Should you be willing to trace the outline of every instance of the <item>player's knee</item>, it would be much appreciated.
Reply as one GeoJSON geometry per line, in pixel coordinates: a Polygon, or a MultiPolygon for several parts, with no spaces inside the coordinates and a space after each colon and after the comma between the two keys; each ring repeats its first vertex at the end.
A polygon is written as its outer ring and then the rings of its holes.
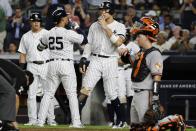
{"type": "Polygon", "coordinates": [[[126,96],[121,96],[123,97],[119,97],[119,99],[121,104],[127,103],[127,101],[126,96]]]}

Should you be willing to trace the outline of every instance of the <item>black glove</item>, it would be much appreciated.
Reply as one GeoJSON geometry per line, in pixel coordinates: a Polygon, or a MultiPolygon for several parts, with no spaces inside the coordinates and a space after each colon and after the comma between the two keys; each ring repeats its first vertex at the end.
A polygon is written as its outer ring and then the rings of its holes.
{"type": "Polygon", "coordinates": [[[87,58],[83,57],[80,59],[79,68],[80,68],[85,72],[87,68],[88,64],[87,58]],[[84,67],[85,67],[85,68],[84,69],[84,67]]]}
{"type": "Polygon", "coordinates": [[[26,63],[19,63],[19,67],[23,70],[26,68],[26,63]]]}
{"type": "Polygon", "coordinates": [[[125,57],[123,54],[121,57],[120,57],[123,63],[127,64],[131,64],[129,58],[130,58],[130,54],[128,52],[125,57]]]}

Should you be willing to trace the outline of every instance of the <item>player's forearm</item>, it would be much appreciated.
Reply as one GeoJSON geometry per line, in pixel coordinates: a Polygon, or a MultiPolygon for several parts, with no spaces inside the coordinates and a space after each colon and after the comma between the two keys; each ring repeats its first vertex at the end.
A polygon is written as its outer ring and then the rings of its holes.
{"type": "Polygon", "coordinates": [[[19,62],[20,63],[26,63],[26,54],[20,53],[19,62]]]}
{"type": "Polygon", "coordinates": [[[114,45],[118,47],[122,45],[124,41],[124,38],[113,33],[111,29],[110,29],[106,26],[107,27],[103,27],[103,28],[105,31],[107,35],[110,39],[110,40],[114,45]]]}
{"type": "Polygon", "coordinates": [[[20,53],[19,64],[19,65],[21,69],[25,69],[26,58],[26,54],[20,53]]]}
{"type": "Polygon", "coordinates": [[[85,45],[84,50],[82,56],[83,57],[88,58],[90,56],[91,52],[91,47],[89,43],[85,45]]]}

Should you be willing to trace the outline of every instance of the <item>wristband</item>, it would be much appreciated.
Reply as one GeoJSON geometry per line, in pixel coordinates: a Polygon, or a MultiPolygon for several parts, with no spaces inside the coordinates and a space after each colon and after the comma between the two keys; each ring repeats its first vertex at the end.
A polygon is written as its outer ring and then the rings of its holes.
{"type": "Polygon", "coordinates": [[[113,35],[110,37],[110,39],[112,43],[116,43],[119,37],[119,36],[114,35],[116,34],[111,34],[113,35]]]}

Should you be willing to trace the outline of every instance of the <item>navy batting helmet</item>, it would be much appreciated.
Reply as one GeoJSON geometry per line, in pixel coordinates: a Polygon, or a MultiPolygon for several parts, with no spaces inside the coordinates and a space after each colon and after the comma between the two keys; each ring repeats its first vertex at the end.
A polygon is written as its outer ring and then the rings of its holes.
{"type": "Polygon", "coordinates": [[[41,22],[42,21],[41,14],[38,12],[33,12],[35,13],[31,13],[29,20],[32,21],[37,21],[41,22]]]}
{"type": "Polygon", "coordinates": [[[53,21],[58,23],[61,19],[62,18],[67,16],[68,15],[65,10],[61,9],[56,9],[58,10],[53,11],[52,15],[53,17],[53,21]]]}
{"type": "Polygon", "coordinates": [[[110,15],[114,14],[114,5],[109,1],[105,1],[104,3],[103,1],[99,7],[99,10],[105,9],[110,11],[108,13],[112,14],[110,15]]]}

